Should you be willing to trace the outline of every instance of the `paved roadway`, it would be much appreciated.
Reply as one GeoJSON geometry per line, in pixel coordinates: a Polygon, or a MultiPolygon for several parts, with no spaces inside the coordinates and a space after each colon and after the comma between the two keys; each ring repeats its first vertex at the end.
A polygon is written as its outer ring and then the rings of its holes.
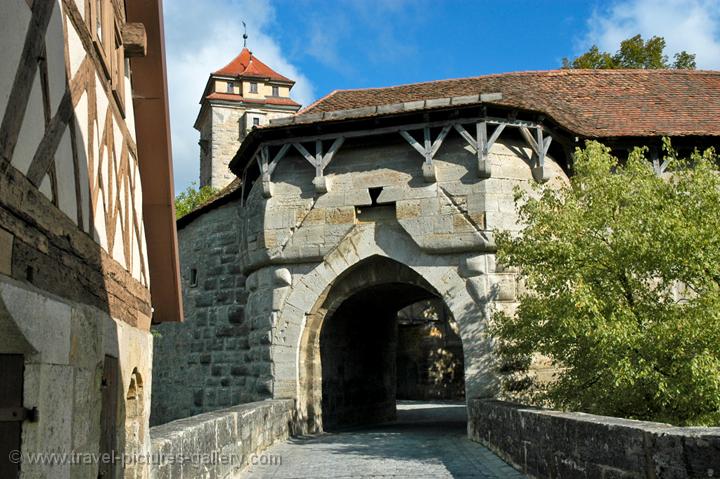
{"type": "Polygon", "coordinates": [[[292,439],[286,442],[274,445],[257,458],[261,462],[280,457],[281,465],[260,465],[250,466],[241,477],[245,479],[274,478],[281,479],[310,478],[315,479],[334,478],[504,478],[512,479],[524,477],[483,446],[466,438],[466,416],[464,404],[451,403],[403,401],[398,403],[398,420],[394,423],[373,427],[292,439]]]}

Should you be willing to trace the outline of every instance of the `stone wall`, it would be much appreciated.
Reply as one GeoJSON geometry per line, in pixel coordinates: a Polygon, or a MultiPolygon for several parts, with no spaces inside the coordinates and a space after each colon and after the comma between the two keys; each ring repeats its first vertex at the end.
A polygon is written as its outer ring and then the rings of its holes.
{"type": "MultiPolygon", "coordinates": [[[[320,360],[319,338],[323,315],[314,315],[345,277],[373,258],[381,257],[405,266],[426,283],[421,289],[444,300],[463,343],[465,387],[469,397],[491,397],[496,393],[497,373],[484,328],[492,308],[511,310],[516,303],[516,274],[495,264],[493,229],[518,229],[513,200],[513,187],[529,190],[534,183],[529,149],[517,138],[507,135],[496,142],[490,155],[492,177],[480,178],[476,158],[461,138],[449,135],[434,159],[437,182],[427,183],[422,174],[422,157],[397,134],[374,140],[348,139],[325,170],[328,192],[317,194],[313,182],[316,169],[291,150],[277,165],[267,192],[260,181],[246,185],[246,200],[234,199],[205,213],[179,229],[186,323],[161,325],[156,343],[153,425],[243,402],[271,398],[297,398],[301,416],[306,408],[311,431],[316,425],[311,418],[320,416],[320,382],[325,373],[311,364],[320,360]],[[194,277],[198,285],[189,286],[194,277]]],[[[563,183],[567,178],[559,164],[548,157],[545,164],[552,183],[563,183]]],[[[374,278],[368,277],[358,283],[357,292],[368,287],[374,278]]],[[[391,291],[385,285],[404,282],[387,277],[381,291],[391,291]]],[[[397,310],[425,297],[399,304],[397,310]]]]}
{"type": "Polygon", "coordinates": [[[398,399],[419,400],[441,399],[452,400],[460,400],[465,398],[464,366],[462,342],[458,334],[457,325],[451,318],[450,313],[440,298],[417,303],[405,308],[398,313],[397,352],[397,390],[396,395],[398,399]]]}
{"type": "Polygon", "coordinates": [[[247,294],[238,256],[238,210],[233,203],[208,212],[178,232],[185,319],[184,323],[166,323],[156,327],[153,385],[156,396],[152,406],[151,424],[158,424],[236,404],[269,398],[269,391],[258,387],[256,370],[249,346],[250,323],[246,320],[245,309],[247,294]]]}
{"type": "MultiPolygon", "coordinates": [[[[150,381],[153,339],[150,333],[113,318],[100,309],[53,295],[31,285],[0,275],[0,354],[22,355],[24,374],[22,389],[22,405],[28,409],[37,408],[37,419],[21,422],[22,434],[21,450],[23,454],[60,454],[97,455],[101,453],[101,443],[106,439],[117,453],[149,453],[149,410],[144,406],[150,403],[151,393],[150,381]],[[109,413],[116,420],[104,430],[101,418],[104,395],[111,395],[117,409],[109,413]],[[117,376],[104,369],[112,357],[117,367],[117,376]]],[[[42,478],[99,477],[98,462],[53,464],[38,462],[26,462],[21,465],[22,477],[42,478]]],[[[147,477],[144,465],[126,467],[127,477],[147,477]]],[[[12,391],[7,387],[8,378],[2,375],[3,387],[9,398],[12,391]]],[[[119,472],[120,464],[114,467],[119,472]]]]}
{"type": "Polygon", "coordinates": [[[500,401],[473,399],[468,404],[468,431],[471,438],[487,446],[508,462],[531,477],[544,478],[668,478],[676,479],[714,477],[720,473],[720,428],[676,427],[659,423],[638,421],[579,413],[566,413],[526,407],[500,401]]]}
{"type": "Polygon", "coordinates": [[[210,162],[209,172],[210,176],[208,184],[215,188],[222,189],[235,179],[235,175],[229,170],[228,165],[235,154],[240,144],[240,121],[245,112],[245,109],[221,106],[212,106],[210,111],[212,128],[211,135],[210,157],[208,158],[210,162]]]}
{"type": "Polygon", "coordinates": [[[233,477],[252,460],[253,455],[257,454],[275,442],[287,438],[293,433],[295,417],[293,400],[270,400],[246,404],[170,422],[150,429],[153,456],[157,459],[151,468],[151,477],[156,478],[190,479],[203,478],[228,478],[233,477]],[[207,459],[204,463],[192,454],[205,453],[207,459]]]}

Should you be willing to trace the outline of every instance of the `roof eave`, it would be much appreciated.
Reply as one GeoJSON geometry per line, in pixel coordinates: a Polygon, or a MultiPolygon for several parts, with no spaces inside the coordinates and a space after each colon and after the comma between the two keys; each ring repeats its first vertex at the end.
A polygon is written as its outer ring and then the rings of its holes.
{"type": "Polygon", "coordinates": [[[470,102],[463,104],[452,104],[384,113],[377,113],[378,109],[382,110],[393,105],[378,107],[293,116],[275,120],[277,126],[270,125],[252,130],[241,144],[238,151],[229,164],[231,171],[241,177],[243,167],[251,159],[249,158],[261,142],[292,137],[304,136],[304,132],[310,136],[326,133],[330,130],[335,133],[367,128],[367,123],[371,123],[373,127],[379,127],[385,123],[414,123],[423,120],[425,116],[429,114],[448,115],[452,116],[458,111],[477,110],[486,106],[509,111],[521,111],[528,115],[541,116],[548,120],[569,135],[585,136],[580,133],[574,132],[559,124],[543,112],[530,110],[523,110],[505,105],[488,102],[470,102]],[[352,116],[352,112],[374,109],[376,114],[352,116]],[[343,116],[348,111],[351,117],[343,116]],[[289,124],[282,124],[286,121],[293,121],[289,124]]]}

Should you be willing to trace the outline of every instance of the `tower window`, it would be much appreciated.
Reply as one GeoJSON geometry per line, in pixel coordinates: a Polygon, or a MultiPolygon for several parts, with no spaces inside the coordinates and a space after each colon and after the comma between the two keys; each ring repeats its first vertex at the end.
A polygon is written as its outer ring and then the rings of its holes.
{"type": "Polygon", "coordinates": [[[258,86],[256,82],[251,82],[250,85],[250,93],[258,93],[258,86]]]}
{"type": "Polygon", "coordinates": [[[279,95],[279,87],[277,86],[272,86],[272,96],[274,97],[278,97],[279,95]]]}
{"type": "Polygon", "coordinates": [[[259,126],[260,124],[260,118],[258,117],[254,117],[252,120],[253,126],[259,126]]]}
{"type": "Polygon", "coordinates": [[[190,275],[189,286],[192,287],[196,287],[198,283],[198,279],[197,270],[196,268],[192,268],[190,271],[190,275]]]}
{"type": "Polygon", "coordinates": [[[232,82],[227,82],[227,93],[234,93],[234,83],[232,82]]]}

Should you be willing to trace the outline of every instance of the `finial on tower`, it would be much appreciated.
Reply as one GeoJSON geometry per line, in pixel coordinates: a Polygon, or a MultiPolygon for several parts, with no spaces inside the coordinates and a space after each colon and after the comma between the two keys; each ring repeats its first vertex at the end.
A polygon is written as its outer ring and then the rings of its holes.
{"type": "Polygon", "coordinates": [[[246,24],[243,20],[242,22],[243,28],[244,28],[243,39],[243,47],[246,48],[247,46],[247,41],[248,37],[247,33],[246,24]]]}

